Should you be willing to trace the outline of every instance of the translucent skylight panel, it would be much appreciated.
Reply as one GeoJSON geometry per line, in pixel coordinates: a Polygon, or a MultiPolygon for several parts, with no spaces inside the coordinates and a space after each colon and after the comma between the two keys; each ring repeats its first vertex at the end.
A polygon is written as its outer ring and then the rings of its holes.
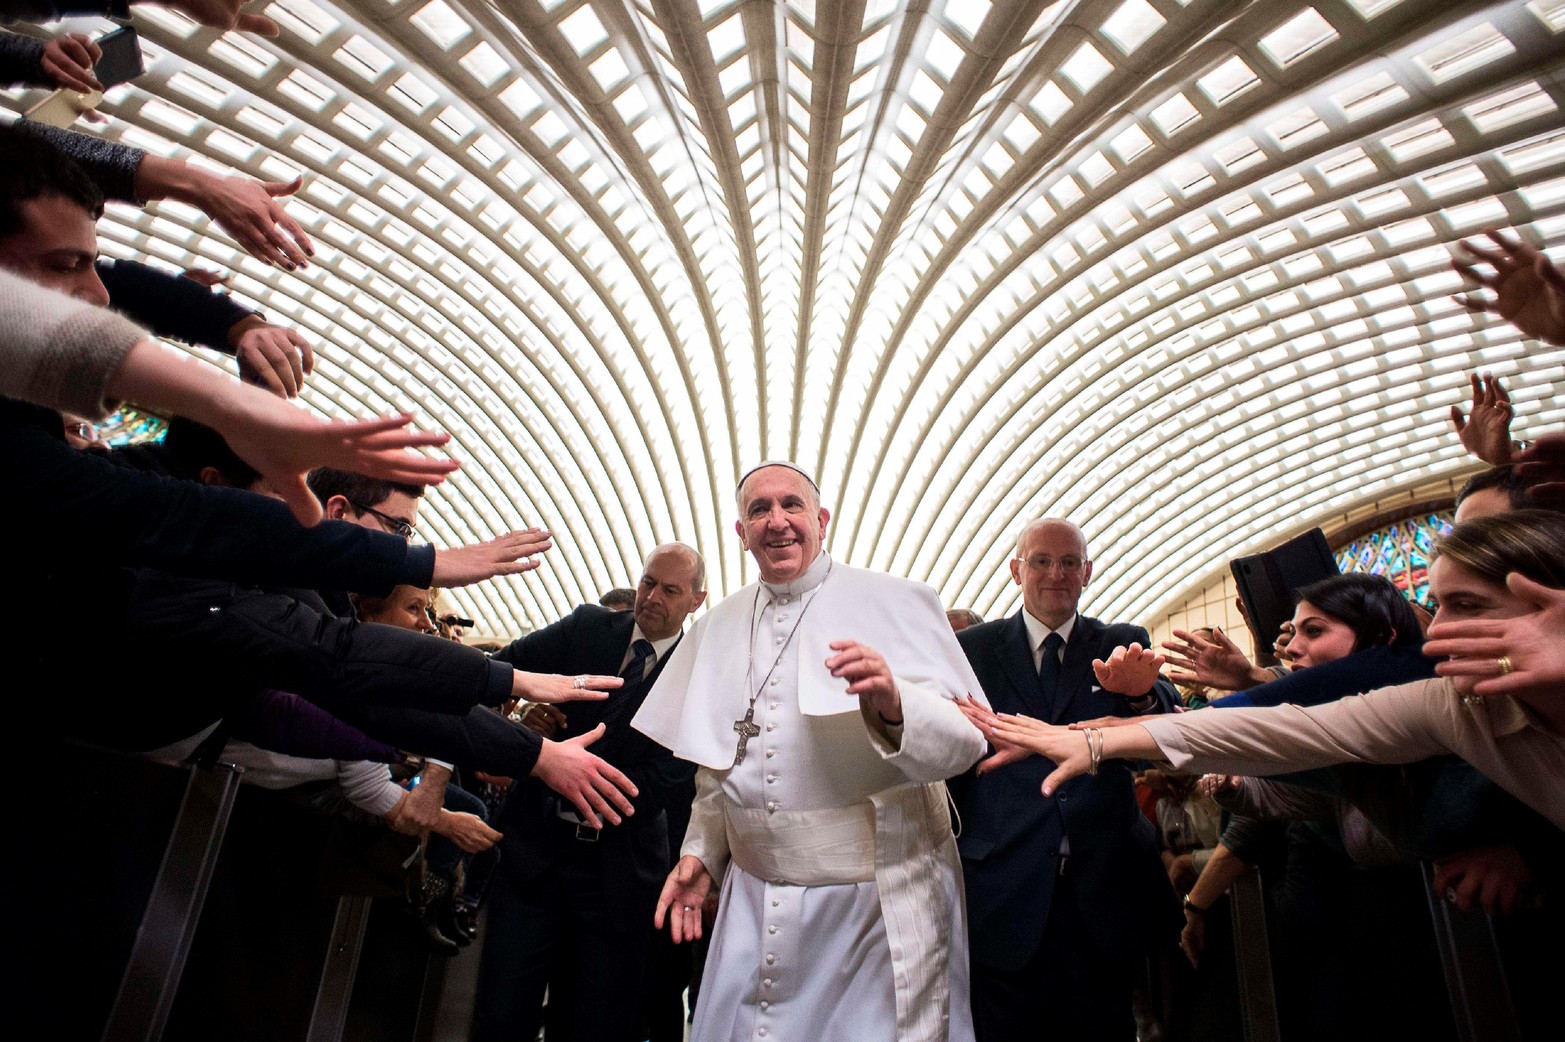
{"type": "Polygon", "coordinates": [[[1462,110],[1480,131],[1487,134],[1521,121],[1555,111],[1557,107],[1550,97],[1533,81],[1513,87],[1466,106],[1462,110]]]}
{"type": "Polygon", "coordinates": [[[1196,121],[1200,116],[1199,111],[1183,93],[1176,93],[1151,111],[1150,117],[1164,135],[1171,135],[1196,121]]]}
{"type": "Polygon", "coordinates": [[[1070,109],[1073,103],[1059,86],[1051,80],[1044,83],[1029,101],[1029,105],[1048,125],[1052,125],[1070,109]]]}
{"type": "Polygon", "coordinates": [[[442,47],[449,50],[454,44],[470,35],[473,29],[458,13],[442,0],[433,0],[410,16],[410,21],[428,37],[442,47]]]}
{"type": "Polygon", "coordinates": [[[1197,80],[1197,85],[1214,104],[1222,105],[1259,84],[1260,80],[1254,71],[1240,56],[1234,55],[1197,80]]]}
{"type": "Polygon", "coordinates": [[[1333,26],[1314,7],[1305,7],[1302,11],[1260,39],[1259,44],[1262,51],[1274,62],[1280,66],[1285,67],[1337,38],[1338,34],[1333,26]]]}
{"type": "Polygon", "coordinates": [[[351,72],[373,82],[392,69],[395,63],[388,54],[356,33],[331,55],[351,72]]]}
{"type": "Polygon", "coordinates": [[[935,28],[931,33],[922,57],[940,76],[948,81],[953,78],[965,57],[966,53],[950,36],[939,28],[935,28]]]}
{"type": "Polygon", "coordinates": [[[556,27],[578,54],[585,56],[608,39],[608,33],[590,5],[584,4],[575,11],[557,23],[556,27]]]}
{"type": "Polygon", "coordinates": [[[1154,35],[1167,22],[1160,13],[1144,0],[1126,0],[1103,22],[1102,31],[1126,56],[1131,54],[1154,35]]]}
{"type": "Polygon", "coordinates": [[[1084,41],[1061,66],[1060,71],[1084,96],[1113,71],[1113,66],[1090,41],[1084,41]]]}
{"type": "MultiPolygon", "coordinates": [[[[265,75],[279,60],[277,56],[257,45],[239,34],[228,34],[212,42],[209,47],[209,54],[253,78],[258,79],[265,75]]],[[[149,13],[164,10],[156,7],[147,7],[139,13],[142,17],[146,17],[149,13]]]]}
{"type": "Polygon", "coordinates": [[[1359,82],[1332,94],[1331,99],[1348,119],[1357,120],[1408,98],[1407,92],[1394,80],[1389,72],[1381,71],[1367,77],[1359,82]]]}
{"type": "Polygon", "coordinates": [[[340,27],[340,23],[326,12],[308,0],[285,0],[268,5],[263,12],[278,22],[283,29],[299,35],[311,44],[319,44],[327,35],[340,27]]]}
{"type": "Polygon", "coordinates": [[[1530,0],[1525,7],[1541,22],[1552,31],[1558,33],[1565,29],[1565,0],[1530,0]]]}
{"type": "Polygon", "coordinates": [[[1112,139],[1110,146],[1123,162],[1130,162],[1153,146],[1152,140],[1138,124],[1132,124],[1112,139]]]}
{"type": "Polygon", "coordinates": [[[1414,60],[1436,84],[1443,83],[1515,53],[1515,47],[1490,23],[1484,22],[1452,37],[1416,55],[1414,60]]]}

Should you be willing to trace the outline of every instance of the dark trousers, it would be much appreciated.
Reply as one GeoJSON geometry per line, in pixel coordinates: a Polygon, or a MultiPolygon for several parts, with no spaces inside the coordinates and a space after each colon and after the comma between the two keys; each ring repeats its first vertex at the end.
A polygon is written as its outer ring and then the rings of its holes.
{"type": "Polygon", "coordinates": [[[652,901],[629,911],[624,893],[608,893],[616,884],[605,882],[603,844],[576,840],[574,826],[556,821],[559,833],[553,866],[521,888],[501,869],[491,890],[476,995],[471,1042],[534,1042],[541,1026],[545,988],[549,986],[551,1035],[557,1030],[574,1042],[637,1042],[652,916],[652,901]]]}
{"type": "Polygon", "coordinates": [[[972,1002],[977,1042],[1031,1042],[1042,1037],[1065,1042],[1133,1042],[1135,1035],[1132,1001],[1133,986],[1140,970],[1138,959],[1111,959],[1099,953],[1085,926],[1069,875],[1057,879],[1044,935],[1033,958],[1018,971],[1001,970],[974,962],[972,969],[972,1002]]]}

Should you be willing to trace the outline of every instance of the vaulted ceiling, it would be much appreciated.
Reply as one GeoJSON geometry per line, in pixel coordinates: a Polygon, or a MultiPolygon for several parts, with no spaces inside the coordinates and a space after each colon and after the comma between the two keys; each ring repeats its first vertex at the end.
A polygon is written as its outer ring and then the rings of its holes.
{"type": "MultiPolygon", "coordinates": [[[[1147,618],[1243,553],[1374,497],[1466,466],[1446,415],[1478,368],[1509,380],[1524,436],[1565,420],[1557,398],[1565,356],[1455,302],[1449,245],[1490,225],[1516,227],[1544,246],[1565,242],[1565,0],[1463,4],[1422,0],[1194,0],[833,2],[285,0],[255,7],[281,23],[279,40],[216,34],[162,8],[136,7],[149,72],[106,99],[104,137],[305,187],[288,205],[319,247],[311,269],[291,274],[246,258],[195,210],[175,204],[113,209],[100,226],[105,254],[233,270],[233,290],[313,338],[321,358],[304,400],[330,415],[416,408],[426,425],[451,431],[465,469],[429,497],[422,526],[438,544],[457,544],[537,521],[559,541],[539,572],[457,593],[488,633],[544,623],[634,577],[655,542],[683,538],[705,552],[718,595],[754,576],[732,532],[734,478],[758,459],[788,456],[815,470],[834,514],[827,545],[841,559],[930,581],[948,602],[995,616],[1019,602],[1004,568],[1018,524],[1038,514],[1067,515],[1087,529],[1099,573],[1086,605],[1105,617],[1147,618]]],[[[4,104],[20,110],[39,95],[12,90],[4,104]]]]}

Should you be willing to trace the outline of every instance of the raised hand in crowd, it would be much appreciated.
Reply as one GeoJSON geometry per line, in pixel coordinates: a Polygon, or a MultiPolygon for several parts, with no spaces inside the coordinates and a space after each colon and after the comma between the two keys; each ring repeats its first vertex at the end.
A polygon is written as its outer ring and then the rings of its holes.
{"type": "Polygon", "coordinates": [[[554,706],[536,703],[528,705],[521,715],[520,722],[525,727],[544,738],[552,738],[567,721],[565,714],[554,706]]]}
{"type": "Polygon", "coordinates": [[[1473,690],[1479,695],[1557,694],[1565,684],[1565,649],[1559,637],[1565,630],[1565,590],[1549,588],[1514,572],[1506,577],[1509,591],[1532,605],[1532,611],[1508,618],[1466,619],[1438,622],[1430,627],[1424,651],[1429,657],[1445,659],[1436,665],[1436,672],[1445,677],[1480,677],[1473,690]]]}
{"type": "Polygon", "coordinates": [[[1515,475],[1529,482],[1528,496],[1538,506],[1556,510],[1565,509],[1565,433],[1553,433],[1540,436],[1529,447],[1514,454],[1515,475]]]}
{"type": "Polygon", "coordinates": [[[304,525],[313,525],[322,518],[321,505],[305,484],[305,475],[315,467],[326,466],[404,483],[437,484],[460,465],[456,461],[430,458],[409,450],[445,445],[450,435],[404,431],[412,419],[410,414],[367,421],[323,421],[263,390],[243,384],[194,359],[181,356],[151,341],[141,341],[131,348],[108,382],[107,396],[167,414],[185,416],[220,431],[235,452],[259,472],[304,525]]]}
{"type": "Polygon", "coordinates": [[[1465,913],[1478,908],[1491,915],[1513,913],[1531,886],[1534,874],[1514,846],[1503,844],[1462,851],[1436,860],[1432,886],[1435,893],[1443,895],[1465,913]]]}
{"type": "Polygon", "coordinates": [[[263,262],[290,270],[306,267],[315,247],[302,226],[286,212],[278,199],[294,194],[302,185],[302,176],[290,182],[264,182],[247,176],[218,174],[180,160],[147,155],[135,170],[135,191],[142,200],[172,199],[197,207],[234,238],[243,249],[263,262]]]}
{"type": "Polygon", "coordinates": [[[42,70],[52,83],[61,88],[88,94],[104,89],[94,73],[94,67],[101,56],[101,48],[88,36],[77,32],[56,37],[45,42],[40,60],[42,70]]]}
{"type": "Polygon", "coordinates": [[[1196,684],[1227,691],[1239,690],[1270,681],[1274,676],[1270,671],[1254,665],[1244,653],[1219,629],[1213,628],[1210,641],[1195,633],[1178,630],[1173,631],[1175,640],[1162,642],[1162,646],[1168,653],[1165,661],[1176,669],[1170,671],[1170,677],[1175,683],[1196,684]]]}
{"type": "Polygon", "coordinates": [[[1122,646],[1115,649],[1106,660],[1093,660],[1092,667],[1099,684],[1104,690],[1139,698],[1151,690],[1156,682],[1165,657],[1137,643],[1132,643],[1128,647],[1122,646]]]}
{"type": "Polygon", "coordinates": [[[1286,620],[1279,625],[1279,632],[1273,643],[1273,654],[1284,663],[1292,662],[1292,658],[1287,651],[1295,633],[1295,628],[1292,620],[1286,620]]]}
{"type": "Polygon", "coordinates": [[[629,798],[639,794],[636,786],[619,770],[586,749],[605,734],[607,728],[601,722],[593,731],[562,742],[544,741],[531,774],[554,791],[567,799],[593,828],[602,829],[604,820],[616,826],[635,812],[629,798]]]}
{"type": "Polygon", "coordinates": [[[1451,262],[1456,271],[1479,287],[1455,298],[1470,310],[1497,314],[1529,337],[1557,345],[1565,344],[1565,274],[1538,248],[1493,229],[1484,232],[1496,246],[1486,247],[1463,240],[1456,245],[1462,255],[1451,262]],[[1481,271],[1477,265],[1485,265],[1494,269],[1492,274],[1481,271]]]}
{"type": "MultiPolygon", "coordinates": [[[[500,575],[520,574],[535,569],[540,563],[535,557],[553,547],[551,533],[539,527],[511,532],[487,541],[451,549],[437,549],[431,585],[442,589],[466,586],[500,575]]],[[[520,694],[531,701],[558,701],[562,699],[539,699],[520,694]]]]}
{"type": "Polygon", "coordinates": [[[1473,373],[1471,377],[1473,395],[1470,417],[1465,416],[1460,406],[1454,404],[1451,409],[1452,422],[1464,447],[1469,453],[1492,466],[1504,466],[1512,461],[1513,444],[1510,435],[1513,407],[1508,394],[1498,378],[1490,374],[1473,373]]]}
{"type": "Polygon", "coordinates": [[[622,677],[584,674],[575,676],[537,673],[515,670],[513,674],[512,696],[531,702],[553,704],[574,701],[600,701],[608,697],[608,693],[622,686],[622,677]]]}
{"type": "Polygon", "coordinates": [[[304,377],[314,371],[314,351],[310,343],[293,330],[271,324],[259,315],[253,315],[234,324],[227,336],[238,360],[241,376],[289,399],[297,396],[303,387],[304,377]]]}
{"type": "Polygon", "coordinates": [[[1030,750],[996,737],[993,729],[998,717],[991,709],[979,702],[970,694],[957,700],[956,704],[963,714],[984,736],[994,751],[976,764],[976,772],[981,775],[1011,763],[1017,762],[1033,754],[1030,750]]]}

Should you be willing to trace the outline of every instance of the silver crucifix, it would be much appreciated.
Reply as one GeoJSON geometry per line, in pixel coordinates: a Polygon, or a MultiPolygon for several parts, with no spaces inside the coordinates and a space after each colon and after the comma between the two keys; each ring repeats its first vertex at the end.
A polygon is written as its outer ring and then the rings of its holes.
{"type": "Polygon", "coordinates": [[[749,739],[760,735],[761,729],[754,721],[754,708],[753,704],[748,707],[743,718],[735,721],[732,728],[739,736],[734,764],[735,767],[742,763],[746,754],[746,746],[749,739]]]}

